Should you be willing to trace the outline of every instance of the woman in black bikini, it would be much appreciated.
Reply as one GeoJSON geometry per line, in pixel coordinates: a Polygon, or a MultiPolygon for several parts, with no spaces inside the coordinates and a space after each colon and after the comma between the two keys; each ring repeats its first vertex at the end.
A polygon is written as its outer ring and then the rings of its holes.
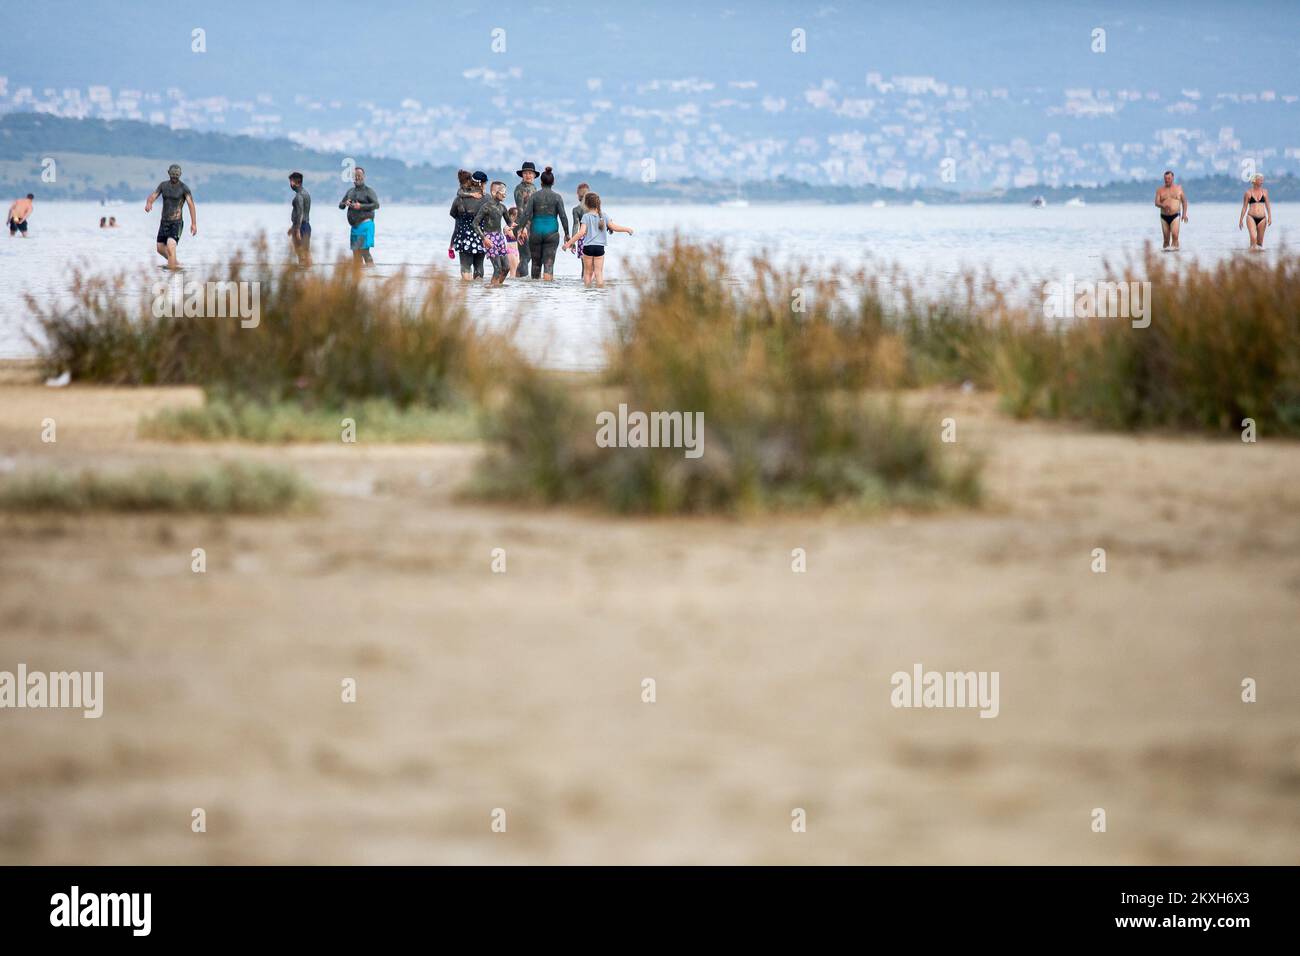
{"type": "Polygon", "coordinates": [[[1263,188],[1264,177],[1257,173],[1252,179],[1251,188],[1245,192],[1239,222],[1239,229],[1243,228],[1245,221],[1249,218],[1248,232],[1250,239],[1249,251],[1263,251],[1263,242],[1266,228],[1272,225],[1272,212],[1267,190],[1263,188]]]}

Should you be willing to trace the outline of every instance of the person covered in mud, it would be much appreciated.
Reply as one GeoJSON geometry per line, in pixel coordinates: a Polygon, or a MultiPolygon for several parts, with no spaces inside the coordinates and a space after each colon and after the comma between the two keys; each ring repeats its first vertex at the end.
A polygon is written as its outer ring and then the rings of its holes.
{"type": "Polygon", "coordinates": [[[168,179],[161,182],[146,200],[145,211],[150,212],[155,201],[161,197],[163,203],[159,228],[156,239],[156,249],[159,255],[167,260],[167,268],[177,270],[181,268],[177,255],[177,248],[184,227],[183,208],[188,205],[190,216],[190,231],[192,236],[197,235],[197,215],[195,202],[191,190],[181,179],[182,168],[178,163],[168,167],[168,179]]]}
{"type": "Polygon", "coordinates": [[[503,230],[506,214],[504,202],[506,195],[506,184],[495,180],[491,185],[490,195],[479,206],[473,220],[473,227],[480,239],[493,266],[492,285],[503,285],[508,272],[508,257],[507,240],[503,230]]]}

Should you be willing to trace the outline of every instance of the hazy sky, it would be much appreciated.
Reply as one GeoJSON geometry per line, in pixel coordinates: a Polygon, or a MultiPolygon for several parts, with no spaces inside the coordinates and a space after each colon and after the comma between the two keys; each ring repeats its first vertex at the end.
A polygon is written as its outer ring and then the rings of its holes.
{"type": "Polygon", "coordinates": [[[422,0],[271,2],[264,0],[179,0],[175,2],[44,0],[8,5],[6,54],[0,70],[15,85],[80,86],[95,84],[156,90],[176,85],[192,95],[247,96],[261,92],[331,97],[435,100],[452,91],[466,68],[522,69],[537,98],[592,77],[604,79],[606,92],[617,96],[619,83],[695,76],[717,81],[754,80],[793,89],[828,78],[858,81],[867,71],[927,75],[966,85],[1136,87],[1173,92],[1188,85],[1216,90],[1284,86],[1300,76],[1300,1],[1260,0],[1246,4],[1219,2],[1063,2],[1059,0],[910,1],[906,3],[659,0],[652,2],[562,2],[455,5],[422,0]],[[1107,29],[1107,54],[1094,56],[1087,45],[1094,26],[1107,29]],[[207,30],[207,54],[190,53],[190,34],[196,26],[207,30]],[[808,53],[791,55],[790,30],[807,30],[808,53]],[[506,28],[506,53],[491,52],[492,28],[506,28]]]}
{"type": "Polygon", "coordinates": [[[522,156],[626,176],[642,175],[651,160],[662,176],[780,177],[843,182],[980,187],[1140,178],[1173,163],[1197,175],[1232,172],[1248,162],[1272,172],[1300,169],[1300,0],[1260,0],[1249,5],[1201,0],[961,0],[892,2],[679,0],[453,5],[422,0],[273,2],[266,0],[180,0],[176,2],[42,0],[12,9],[0,107],[125,118],[265,137],[284,136],[315,149],[363,152],[417,162],[510,166],[522,156]],[[90,86],[109,87],[114,95],[75,96],[90,86]],[[192,31],[205,30],[205,51],[192,50],[192,31]],[[1094,30],[1104,30],[1105,52],[1094,51],[1094,30]],[[806,38],[804,51],[792,50],[792,30],[806,38]]]}

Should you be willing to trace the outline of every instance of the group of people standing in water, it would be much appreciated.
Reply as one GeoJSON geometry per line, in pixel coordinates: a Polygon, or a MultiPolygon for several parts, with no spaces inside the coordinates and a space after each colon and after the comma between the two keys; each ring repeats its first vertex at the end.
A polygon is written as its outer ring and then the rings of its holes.
{"type": "Polygon", "coordinates": [[[487,173],[461,169],[458,173],[459,186],[449,212],[455,223],[448,250],[450,259],[459,256],[462,280],[483,279],[485,261],[490,260],[493,268],[492,285],[503,285],[510,275],[553,281],[556,254],[561,247],[561,231],[565,251],[575,248],[582,261],[584,285],[602,287],[605,250],[610,233],[620,232],[632,235],[633,229],[614,223],[603,211],[600,197],[584,182],[577,186],[578,204],[572,208],[572,236],[564,201],[554,189],[555,177],[549,165],[539,174],[533,162],[524,162],[516,174],[521,180],[514,189],[514,206],[506,206],[507,185],[499,180],[488,183],[487,173]]]}
{"type": "MultiPolygon", "coordinates": [[[[492,285],[503,285],[509,275],[553,281],[555,259],[558,249],[575,249],[582,261],[584,285],[602,287],[605,248],[611,233],[634,234],[632,229],[613,222],[602,210],[600,197],[584,183],[577,187],[578,204],[572,208],[572,235],[569,214],[560,195],[554,191],[555,176],[549,165],[539,174],[534,164],[526,161],[517,173],[521,181],[514,190],[515,206],[505,206],[507,184],[496,180],[489,185],[486,172],[458,171],[459,187],[449,213],[455,222],[448,250],[450,259],[459,256],[462,279],[483,279],[485,262],[490,259],[493,268],[492,285]]],[[[183,232],[183,209],[189,206],[192,236],[197,234],[197,213],[191,189],[181,180],[181,166],[174,164],[168,168],[168,177],[146,198],[146,213],[160,197],[164,203],[155,247],[171,268],[180,268],[175,254],[183,232]]],[[[346,212],[350,247],[357,265],[372,265],[375,240],[375,214],[381,205],[377,193],[366,181],[364,167],[353,168],[353,184],[337,205],[346,212]]],[[[293,194],[288,235],[300,265],[311,266],[311,198],[305,187],[303,173],[295,171],[287,177],[293,194]]]]}
{"type": "MultiPolygon", "coordinates": [[[[448,250],[449,258],[458,259],[464,280],[483,279],[486,261],[492,262],[494,286],[503,284],[509,276],[553,281],[556,252],[574,250],[581,259],[584,285],[602,287],[606,246],[612,233],[634,234],[632,229],[615,223],[603,210],[600,196],[580,182],[576,191],[578,203],[569,211],[554,188],[555,176],[549,165],[539,173],[532,162],[523,162],[510,206],[506,206],[507,186],[481,172],[458,171],[458,189],[449,212],[454,224],[448,250]]],[[[164,203],[155,247],[172,270],[180,267],[175,254],[182,235],[184,208],[190,209],[190,235],[197,235],[197,211],[191,190],[181,179],[181,166],[172,163],[166,180],[161,182],[145,201],[146,214],[159,198],[164,203]]],[[[347,214],[350,247],[357,264],[373,265],[372,249],[375,243],[375,214],[380,204],[375,190],[366,183],[364,167],[353,169],[353,183],[337,206],[347,214]]],[[[1163,250],[1179,250],[1181,225],[1188,222],[1189,199],[1168,169],[1153,201],[1160,211],[1163,250]]],[[[1255,174],[1243,196],[1238,228],[1248,231],[1250,251],[1262,251],[1266,232],[1273,224],[1273,212],[1263,175],[1255,174]]],[[[288,234],[300,265],[311,266],[311,200],[300,171],[288,175],[293,196],[288,234]]],[[[30,193],[11,204],[6,218],[10,235],[25,237],[35,197],[30,193]]]]}

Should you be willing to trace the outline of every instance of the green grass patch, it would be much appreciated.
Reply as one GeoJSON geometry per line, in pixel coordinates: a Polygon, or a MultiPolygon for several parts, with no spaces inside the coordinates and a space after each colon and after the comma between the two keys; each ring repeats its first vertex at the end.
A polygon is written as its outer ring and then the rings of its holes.
{"type": "Polygon", "coordinates": [[[311,488],[294,472],[283,468],[252,464],[227,463],[191,472],[179,472],[147,467],[126,473],[102,473],[89,470],[73,475],[57,472],[23,473],[0,481],[0,510],[75,513],[88,512],[240,514],[273,514],[308,508],[317,500],[311,488]]]}
{"type": "Polygon", "coordinates": [[[461,406],[434,408],[414,405],[403,408],[386,399],[362,400],[344,409],[313,409],[294,402],[262,403],[215,398],[198,408],[167,409],[142,421],[138,434],[144,438],[167,441],[241,441],[276,444],[341,441],[347,418],[352,420],[358,443],[417,443],[474,441],[481,437],[478,415],[472,408],[461,406]]]}

